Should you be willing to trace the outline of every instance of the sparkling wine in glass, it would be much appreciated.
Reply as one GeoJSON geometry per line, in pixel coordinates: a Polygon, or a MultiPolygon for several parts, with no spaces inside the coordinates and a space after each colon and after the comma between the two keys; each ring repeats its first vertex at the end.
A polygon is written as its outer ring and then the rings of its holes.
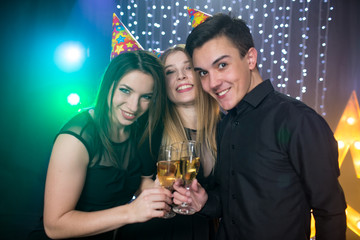
{"type": "MultiPolygon", "coordinates": [[[[185,188],[189,190],[192,182],[196,177],[198,173],[200,166],[200,145],[197,141],[189,140],[191,141],[186,141],[182,143],[181,147],[180,156],[180,170],[183,182],[185,188]]],[[[173,207],[173,211],[177,213],[187,215],[193,214],[196,212],[192,208],[187,205],[187,203],[183,203],[179,206],[173,207]]]]}
{"type": "Polygon", "coordinates": [[[182,142],[176,142],[172,144],[171,143],[172,154],[171,156],[173,161],[176,161],[177,167],[176,180],[179,179],[183,180],[182,179],[181,163],[180,158],[181,158],[180,154],[182,145],[182,142]]]}
{"type": "Polygon", "coordinates": [[[176,161],[175,161],[162,160],[157,162],[157,174],[159,182],[161,186],[166,188],[170,190],[172,190],[173,183],[175,182],[175,179],[177,171],[177,165],[176,161]]]}
{"type": "Polygon", "coordinates": [[[188,158],[190,157],[182,157],[180,161],[182,164],[182,168],[183,175],[182,173],[184,184],[184,185],[188,190],[192,182],[196,177],[198,173],[200,166],[200,157],[188,158]]]}
{"type": "MultiPolygon", "coordinates": [[[[175,181],[176,177],[176,175],[178,172],[179,161],[173,160],[176,149],[166,145],[167,146],[161,146],[159,154],[159,156],[157,164],[157,177],[161,186],[171,191],[173,190],[172,186],[175,181]]],[[[175,216],[176,215],[173,211],[169,211],[171,212],[165,214],[163,218],[171,218],[175,216]]]]}

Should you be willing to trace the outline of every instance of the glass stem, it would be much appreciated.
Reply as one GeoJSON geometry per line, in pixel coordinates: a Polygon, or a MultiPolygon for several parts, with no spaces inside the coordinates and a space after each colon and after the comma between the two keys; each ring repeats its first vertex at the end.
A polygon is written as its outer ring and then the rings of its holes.
{"type": "MultiPolygon", "coordinates": [[[[188,207],[188,203],[184,202],[180,205],[183,207],[188,207]]],[[[184,187],[188,190],[190,190],[190,186],[188,185],[187,185],[184,187]]]]}

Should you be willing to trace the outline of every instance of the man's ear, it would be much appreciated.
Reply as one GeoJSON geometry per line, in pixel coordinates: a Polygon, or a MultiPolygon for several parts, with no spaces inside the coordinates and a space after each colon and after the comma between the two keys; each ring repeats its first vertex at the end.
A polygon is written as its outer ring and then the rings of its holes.
{"type": "Polygon", "coordinates": [[[255,68],[257,64],[257,50],[253,47],[251,47],[248,51],[247,56],[249,67],[250,70],[256,69],[255,68]]]}

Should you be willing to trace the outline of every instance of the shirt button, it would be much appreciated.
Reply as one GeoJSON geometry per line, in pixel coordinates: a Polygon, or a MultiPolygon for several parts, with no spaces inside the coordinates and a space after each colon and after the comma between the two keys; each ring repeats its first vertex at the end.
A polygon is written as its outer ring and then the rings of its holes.
{"type": "Polygon", "coordinates": [[[232,221],[232,224],[235,224],[236,223],[234,219],[232,219],[231,223],[232,221]]]}
{"type": "Polygon", "coordinates": [[[239,121],[235,121],[234,124],[236,126],[240,125],[239,124],[239,121]]]}
{"type": "Polygon", "coordinates": [[[232,198],[235,199],[236,199],[236,195],[234,194],[232,194],[232,198]]]}
{"type": "Polygon", "coordinates": [[[231,170],[231,175],[234,176],[235,175],[235,171],[233,170],[231,170]]]}
{"type": "Polygon", "coordinates": [[[232,149],[235,149],[235,147],[233,143],[231,146],[232,149]]]}

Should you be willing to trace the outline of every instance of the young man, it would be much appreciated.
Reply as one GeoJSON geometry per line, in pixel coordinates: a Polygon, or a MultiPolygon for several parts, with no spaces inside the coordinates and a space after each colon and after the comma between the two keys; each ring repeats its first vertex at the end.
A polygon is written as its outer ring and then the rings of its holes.
{"type": "Polygon", "coordinates": [[[198,72],[203,89],[218,101],[221,107],[228,112],[220,124],[218,134],[218,160],[215,169],[217,191],[207,193],[195,180],[190,191],[186,191],[177,184],[173,199],[176,204],[186,201],[197,211],[202,214],[221,218],[217,239],[258,240],[273,240],[277,239],[296,240],[310,239],[310,222],[312,210],[316,223],[316,240],[345,240],[346,222],[346,203],[342,189],[338,182],[339,173],[337,143],[329,127],[323,118],[310,108],[301,102],[275,91],[269,80],[263,81],[257,67],[257,54],[250,31],[244,21],[221,14],[217,14],[195,28],[187,39],[186,48],[193,59],[194,69],[198,72]]]}

